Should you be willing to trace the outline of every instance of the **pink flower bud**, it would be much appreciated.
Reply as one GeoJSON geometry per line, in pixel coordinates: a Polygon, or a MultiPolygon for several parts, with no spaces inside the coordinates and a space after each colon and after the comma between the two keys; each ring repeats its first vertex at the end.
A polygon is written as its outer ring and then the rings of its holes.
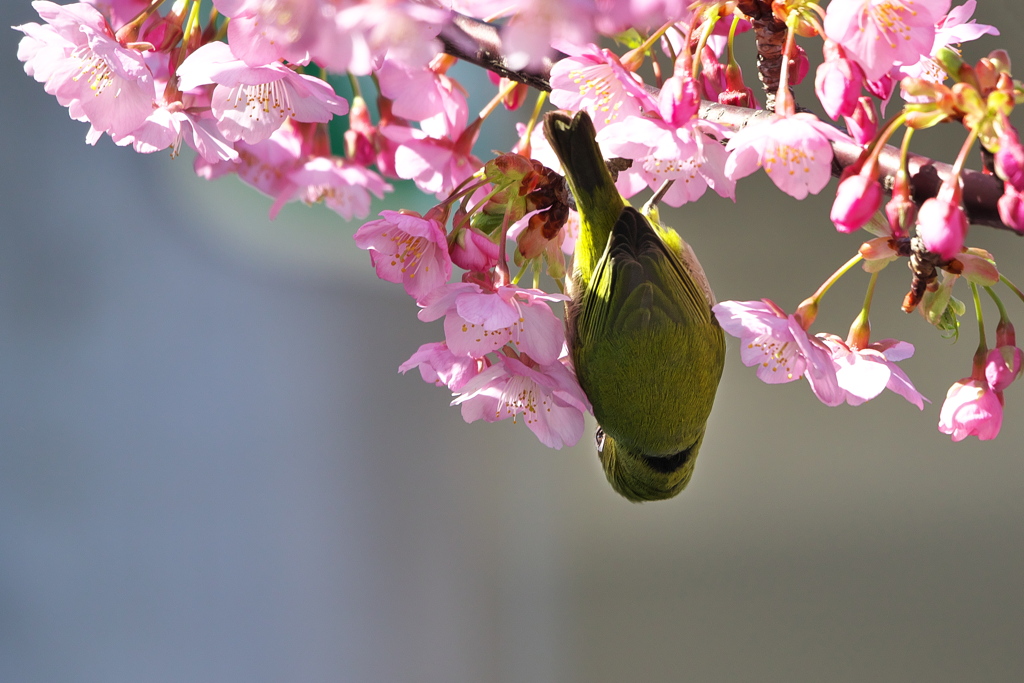
{"type": "Polygon", "coordinates": [[[701,54],[701,66],[699,80],[704,92],[703,97],[708,100],[717,101],[721,93],[728,89],[726,77],[726,66],[719,61],[715,52],[707,45],[701,54]]]}
{"type": "Polygon", "coordinates": [[[874,106],[874,100],[868,96],[862,96],[858,98],[852,115],[844,117],[849,133],[858,144],[865,145],[873,139],[877,131],[878,125],[878,118],[874,106]]]}
{"type": "Polygon", "coordinates": [[[948,183],[944,183],[936,197],[926,200],[919,210],[917,232],[927,249],[947,260],[955,258],[961,251],[968,231],[968,222],[964,211],[960,204],[959,178],[956,186],[951,187],[948,183]]]}
{"type": "Polygon", "coordinates": [[[970,435],[975,435],[981,440],[990,440],[995,438],[1000,431],[1003,413],[1003,406],[997,393],[991,389],[985,379],[964,378],[954,384],[949,390],[940,412],[939,431],[951,435],[953,441],[958,442],[970,435]]]}
{"type": "Polygon", "coordinates": [[[796,44],[796,54],[789,61],[788,70],[788,79],[790,85],[796,85],[802,82],[808,73],[810,65],[806,52],[802,47],[796,44]]]}
{"type": "Polygon", "coordinates": [[[1014,346],[1003,346],[990,350],[986,359],[985,372],[986,379],[993,391],[1001,392],[1019,377],[1024,367],[1024,353],[1018,348],[1014,346]]]}
{"type": "Polygon", "coordinates": [[[469,271],[485,271],[497,264],[499,253],[499,247],[491,239],[474,229],[470,228],[458,231],[451,243],[449,251],[452,262],[459,267],[469,271]]]}
{"type": "Polygon", "coordinates": [[[1009,181],[1004,184],[1004,193],[997,202],[997,206],[1000,218],[1006,225],[1021,234],[1024,234],[1024,194],[1016,189],[1009,181]]]}
{"type": "Polygon", "coordinates": [[[1024,149],[1021,145],[1016,131],[1008,121],[1004,121],[1004,125],[1001,129],[999,139],[1000,148],[995,155],[995,169],[998,176],[1019,191],[1024,191],[1024,149]]]}
{"type": "Polygon", "coordinates": [[[873,215],[878,209],[881,203],[883,189],[877,179],[861,174],[848,176],[840,182],[830,216],[838,231],[845,233],[851,233],[861,228],[873,215]]]}
{"type": "Polygon", "coordinates": [[[863,79],[863,72],[857,64],[846,59],[841,47],[826,39],[824,49],[825,61],[817,67],[815,82],[815,91],[827,114],[834,120],[841,116],[852,116],[857,106],[863,79]]]}

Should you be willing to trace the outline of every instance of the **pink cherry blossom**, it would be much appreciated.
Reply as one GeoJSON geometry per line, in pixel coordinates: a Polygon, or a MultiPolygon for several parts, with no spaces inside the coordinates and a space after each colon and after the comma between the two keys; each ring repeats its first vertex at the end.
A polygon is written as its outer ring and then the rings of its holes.
{"type": "Polygon", "coordinates": [[[904,65],[898,68],[900,75],[918,78],[924,78],[941,83],[945,78],[945,74],[933,58],[942,47],[957,46],[963,43],[975,40],[986,34],[999,35],[998,29],[989,25],[979,24],[971,18],[976,7],[976,0],[967,0],[964,4],[953,8],[937,21],[935,35],[931,49],[915,64],[904,65]]]}
{"type": "Polygon", "coordinates": [[[741,339],[741,359],[746,366],[757,366],[757,377],[768,384],[785,383],[806,377],[815,395],[826,405],[833,406],[843,403],[847,394],[839,385],[829,349],[821,340],[810,337],[792,315],[787,316],[773,302],[767,300],[746,302],[724,301],[714,306],[713,310],[724,331],[741,339]]]}
{"type": "Polygon", "coordinates": [[[894,363],[913,356],[914,348],[910,343],[889,339],[881,340],[863,348],[853,347],[835,335],[817,334],[830,350],[839,386],[845,393],[845,402],[855,407],[875,397],[887,388],[922,409],[926,399],[916,389],[905,373],[894,363]]]}
{"type": "Polygon", "coordinates": [[[111,28],[99,11],[87,4],[79,3],[63,6],[42,0],[31,3],[46,25],[31,23],[14,27],[26,35],[19,43],[18,58],[25,63],[25,72],[44,84],[45,92],[55,96],[60,104],[67,107],[73,119],[89,122],[97,133],[89,138],[93,143],[102,131],[117,137],[128,135],[145,121],[152,111],[156,94],[153,76],[140,51],[123,47],[115,38],[111,28]]]}
{"type": "Polygon", "coordinates": [[[82,0],[87,4],[92,5],[108,19],[111,26],[115,31],[142,12],[150,4],[150,0],[82,0]]]}
{"type": "Polygon", "coordinates": [[[557,449],[576,443],[582,435],[584,427],[584,413],[591,411],[589,403],[571,370],[558,360],[547,364],[540,364],[499,355],[499,362],[485,369],[462,386],[452,404],[462,406],[463,417],[468,423],[480,419],[492,422],[522,415],[527,427],[548,447],[557,449]]]}
{"type": "Polygon", "coordinates": [[[564,326],[551,310],[549,302],[567,300],[566,296],[559,294],[548,294],[535,289],[525,289],[513,286],[500,286],[491,291],[475,283],[462,282],[449,284],[438,289],[419,303],[423,308],[419,314],[420,320],[429,321],[445,316],[444,325],[447,344],[454,354],[478,357],[497,350],[509,342],[514,342],[520,351],[541,364],[551,363],[558,358],[565,342],[564,326]]]}
{"type": "MultiPolygon", "coordinates": [[[[232,161],[211,162],[201,157],[196,157],[195,168],[197,175],[208,180],[235,172],[242,181],[276,200],[284,196],[291,197],[295,187],[288,179],[289,173],[298,166],[305,156],[303,138],[294,126],[287,123],[272,134],[267,140],[251,145],[241,141],[233,143],[239,158],[232,161]]],[[[277,200],[271,210],[271,218],[275,216],[281,205],[277,200]]]]}
{"type": "Polygon", "coordinates": [[[308,49],[316,42],[320,16],[320,0],[214,0],[214,4],[219,12],[232,20],[228,24],[228,40],[234,54],[250,66],[259,67],[284,58],[294,63],[305,63],[309,61],[308,49]]]}
{"type": "Polygon", "coordinates": [[[240,140],[252,144],[265,140],[290,117],[301,122],[328,122],[333,116],[348,113],[348,103],[336,95],[330,85],[320,79],[296,72],[279,62],[253,67],[238,59],[226,43],[214,42],[202,46],[186,58],[177,70],[180,90],[187,91],[209,84],[216,84],[210,101],[220,131],[230,141],[240,140]]]}
{"type": "Polygon", "coordinates": [[[423,217],[413,212],[400,212],[385,210],[380,213],[381,218],[367,223],[359,228],[354,236],[357,246],[370,252],[371,260],[380,278],[390,282],[401,283],[409,295],[420,301],[445,284],[451,276],[451,261],[448,254],[445,230],[436,219],[423,217]]]}
{"type": "Polygon", "coordinates": [[[668,180],[676,181],[662,199],[672,206],[699,199],[709,186],[724,197],[735,198],[735,181],[725,175],[724,170],[727,154],[719,143],[709,138],[708,133],[724,138],[723,129],[715,123],[703,121],[697,117],[700,99],[698,84],[690,78],[673,77],[667,80],[659,95],[659,116],[630,116],[607,125],[598,132],[597,139],[604,153],[638,161],[626,174],[639,176],[648,187],[656,191],[668,180]]]}
{"type": "Polygon", "coordinates": [[[1000,395],[989,386],[987,380],[968,377],[960,380],[952,385],[940,410],[939,431],[951,435],[953,441],[958,442],[971,435],[977,436],[980,440],[990,440],[996,438],[1000,430],[1003,416],[1003,406],[1000,395]]]}
{"type": "Polygon", "coordinates": [[[399,372],[405,373],[414,368],[418,368],[424,381],[439,386],[446,386],[453,392],[457,392],[469,381],[490,364],[485,358],[476,358],[465,356],[457,356],[450,351],[445,342],[435,342],[422,345],[408,360],[399,367],[399,372]]]}
{"type": "Polygon", "coordinates": [[[946,14],[951,0],[833,0],[828,5],[824,25],[826,37],[842,46],[850,58],[858,62],[869,80],[875,80],[888,73],[894,64],[914,64],[931,50],[936,34],[935,24],[946,14]]]}
{"type": "Polygon", "coordinates": [[[321,202],[347,220],[366,217],[369,213],[372,194],[378,198],[394,189],[376,173],[361,165],[335,157],[314,156],[288,174],[288,179],[295,187],[295,192],[289,197],[282,194],[274,206],[282,205],[296,196],[308,204],[321,202]]]}
{"type": "Polygon", "coordinates": [[[917,217],[917,233],[928,250],[948,260],[956,257],[962,250],[969,226],[965,212],[960,203],[961,192],[959,179],[953,179],[943,183],[936,197],[930,198],[922,204],[917,217]]]}
{"type": "Polygon", "coordinates": [[[624,68],[616,55],[605,49],[600,49],[593,45],[587,45],[576,54],[556,62],[551,69],[550,81],[552,88],[550,99],[555,106],[573,111],[580,110],[587,111],[598,130],[610,123],[622,120],[628,116],[639,116],[645,111],[656,108],[656,104],[644,88],[641,78],[624,68]]]}
{"type": "MultiPolygon", "coordinates": [[[[120,138],[114,137],[115,142],[119,145],[131,144],[138,153],[150,153],[170,149],[173,156],[178,154],[183,141],[196,151],[206,162],[213,163],[238,160],[238,154],[232,145],[221,135],[209,113],[189,107],[182,101],[167,102],[161,98],[159,104],[139,127],[133,130],[131,134],[120,138]]],[[[193,99],[186,96],[187,101],[193,99]]]]}
{"type": "Polygon", "coordinates": [[[394,145],[394,170],[398,177],[413,180],[421,191],[434,194],[440,199],[450,194],[453,189],[480,169],[483,164],[472,152],[472,147],[479,133],[481,120],[477,119],[473,124],[467,127],[468,112],[462,107],[454,121],[447,120],[448,112],[443,112],[421,122],[419,130],[399,123],[385,124],[380,127],[380,134],[394,145]]]}
{"type": "Polygon", "coordinates": [[[394,115],[413,121],[422,121],[441,114],[448,125],[453,127],[461,117],[464,121],[468,109],[464,90],[461,85],[444,74],[440,74],[427,67],[408,69],[393,61],[386,60],[376,72],[381,94],[392,101],[391,111],[394,115]]]}
{"type": "Polygon", "coordinates": [[[798,113],[789,117],[776,116],[770,121],[747,126],[732,137],[725,149],[731,153],[725,165],[725,175],[733,180],[747,176],[762,166],[778,188],[797,199],[804,199],[808,193],[816,194],[826,186],[831,176],[832,151],[829,141],[848,139],[844,134],[808,113],[798,113]]]}

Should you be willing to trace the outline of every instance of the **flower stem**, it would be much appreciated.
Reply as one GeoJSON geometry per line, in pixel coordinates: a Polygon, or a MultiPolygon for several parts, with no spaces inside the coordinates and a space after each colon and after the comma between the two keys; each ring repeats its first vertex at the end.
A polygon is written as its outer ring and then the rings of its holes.
{"type": "Polygon", "coordinates": [[[998,296],[990,286],[983,287],[995,303],[999,311],[1001,321],[1005,321],[1009,319],[1009,317],[1004,305],[998,296]]]}
{"type": "Polygon", "coordinates": [[[844,275],[855,265],[864,258],[858,253],[830,276],[818,289],[814,294],[803,301],[799,306],[795,314],[803,329],[807,330],[816,318],[818,307],[820,300],[836,281],[844,275]]]}
{"type": "Polygon", "coordinates": [[[983,350],[987,352],[987,343],[983,317],[983,312],[979,293],[976,284],[972,282],[970,284],[975,306],[976,316],[979,327],[979,353],[983,350]]]}
{"type": "Polygon", "coordinates": [[[547,92],[541,91],[538,95],[534,108],[524,130],[524,132],[520,139],[517,151],[526,156],[531,156],[531,149],[530,140],[534,130],[539,120],[542,109],[547,100],[547,92]]]}
{"type": "Polygon", "coordinates": [[[1024,302],[1024,292],[1023,292],[1009,280],[1004,275],[1000,274],[1000,281],[1009,288],[1015,294],[1024,302]]]}
{"type": "Polygon", "coordinates": [[[486,119],[494,110],[514,89],[520,85],[518,82],[510,80],[481,111],[478,117],[481,120],[486,119]]]}
{"type": "Polygon", "coordinates": [[[700,56],[715,25],[720,17],[717,10],[707,16],[702,28],[698,43],[694,52],[694,56],[691,75],[693,79],[697,79],[699,75],[701,64],[700,56]]]}

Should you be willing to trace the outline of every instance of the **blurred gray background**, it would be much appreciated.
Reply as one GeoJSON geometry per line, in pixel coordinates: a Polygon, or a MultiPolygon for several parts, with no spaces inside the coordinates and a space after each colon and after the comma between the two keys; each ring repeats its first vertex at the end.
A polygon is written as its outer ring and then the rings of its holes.
{"type": "MultiPolygon", "coordinates": [[[[919,354],[902,365],[932,402],[923,413],[891,393],[861,407],[824,408],[802,382],[769,388],[740,364],[735,339],[693,483],[674,501],[636,506],[617,497],[603,479],[589,433],[575,449],[547,450],[521,425],[465,425],[444,391],[395,370],[420,344],[442,338],[440,325],[423,325],[401,287],[378,281],[347,226],[319,207],[290,206],[274,224],[266,219],[269,200],[229,179],[209,184],[193,177],[190,154],[141,156],[103,140],[95,149],[82,143],[86,130],[24,73],[14,56],[19,33],[0,30],[2,207],[0,237],[0,682],[213,682],[812,681],[1024,681],[1024,390],[1015,385],[1006,392],[1006,419],[998,441],[953,443],[934,429],[947,386],[968,372],[978,336],[970,323],[955,346],[897,307],[909,281],[901,263],[882,274],[873,317],[875,335],[914,342],[919,354]]],[[[856,250],[862,235],[839,236],[828,221],[828,194],[801,203],[779,193],[759,174],[739,183],[739,204],[710,197],[671,216],[700,256],[721,300],[771,297],[790,310],[856,250]]],[[[829,294],[815,330],[844,334],[860,305],[867,277],[853,272],[829,294]]],[[[1015,1],[986,0],[977,14],[1009,39],[985,41],[972,55],[1006,44],[1017,61],[1023,14],[1015,1]]],[[[992,249],[1010,278],[1024,283],[1023,240],[976,227],[970,241],[992,249]]],[[[945,128],[919,136],[919,151],[950,156],[963,139],[960,130],[945,128]]],[[[0,26],[36,20],[27,1],[0,4],[0,26]]],[[[1021,328],[1024,306],[1006,298],[1021,328]]]]}

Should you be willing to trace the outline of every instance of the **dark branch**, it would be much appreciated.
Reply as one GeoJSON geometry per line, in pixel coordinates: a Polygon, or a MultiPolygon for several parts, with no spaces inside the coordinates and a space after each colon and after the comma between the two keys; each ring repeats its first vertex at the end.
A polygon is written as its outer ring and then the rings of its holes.
{"type": "MultiPolygon", "coordinates": [[[[439,37],[444,45],[445,52],[478,66],[543,91],[550,91],[549,73],[552,60],[546,60],[540,68],[534,71],[513,71],[508,68],[502,55],[499,28],[491,24],[453,13],[453,21],[442,29],[439,37]]],[[[999,219],[997,201],[1003,193],[1003,184],[997,177],[968,169],[963,174],[963,202],[970,223],[1013,231],[999,219]]],[[[918,204],[936,195],[942,180],[951,173],[951,165],[912,154],[909,160],[913,197],[918,204]]],[[[755,110],[703,101],[699,113],[701,118],[723,124],[736,131],[759,121],[771,120],[774,115],[766,110],[755,110]]],[[[833,175],[838,177],[845,168],[856,162],[863,150],[853,142],[833,142],[834,160],[833,175]]],[[[879,156],[881,180],[885,189],[890,190],[899,165],[899,149],[888,145],[879,156]]]]}

